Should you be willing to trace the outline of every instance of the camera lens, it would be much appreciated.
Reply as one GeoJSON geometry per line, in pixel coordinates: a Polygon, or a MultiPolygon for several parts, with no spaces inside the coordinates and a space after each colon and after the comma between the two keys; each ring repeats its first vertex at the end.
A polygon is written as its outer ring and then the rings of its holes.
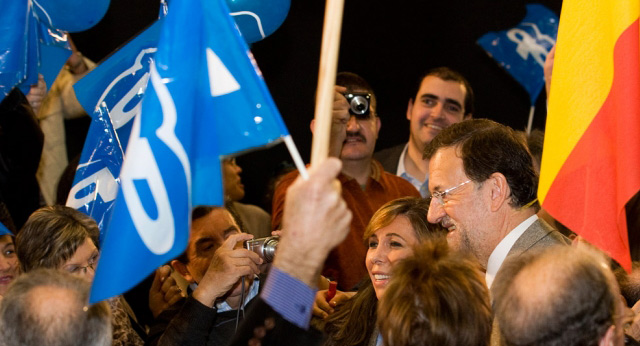
{"type": "Polygon", "coordinates": [[[368,101],[365,97],[358,95],[357,95],[352,98],[350,105],[351,110],[354,114],[361,115],[367,113],[368,109],[369,106],[368,101]]]}
{"type": "Polygon", "coordinates": [[[263,252],[264,258],[266,262],[272,262],[278,245],[278,238],[271,238],[266,241],[265,242],[263,246],[263,252]]]}

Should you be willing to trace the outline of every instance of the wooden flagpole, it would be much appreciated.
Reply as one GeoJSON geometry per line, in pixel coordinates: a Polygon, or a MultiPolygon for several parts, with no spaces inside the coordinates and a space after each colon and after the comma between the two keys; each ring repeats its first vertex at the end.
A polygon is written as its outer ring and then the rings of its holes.
{"type": "Polygon", "coordinates": [[[312,166],[316,165],[323,161],[327,158],[328,154],[332,116],[334,89],[336,74],[340,41],[341,27],[343,14],[344,0],[327,0],[326,5],[321,50],[315,111],[315,129],[312,143],[311,162],[312,166]]]}

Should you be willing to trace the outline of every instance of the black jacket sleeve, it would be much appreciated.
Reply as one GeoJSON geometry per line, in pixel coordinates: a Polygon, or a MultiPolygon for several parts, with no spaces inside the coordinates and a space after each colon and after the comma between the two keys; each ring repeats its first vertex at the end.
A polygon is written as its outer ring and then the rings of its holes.
{"type": "Polygon", "coordinates": [[[259,339],[262,346],[273,345],[289,346],[300,345],[323,345],[324,337],[320,332],[313,330],[306,330],[298,327],[285,319],[275,311],[265,302],[259,297],[257,297],[253,306],[245,316],[244,320],[230,345],[237,346],[247,346],[250,339],[259,339]]]}

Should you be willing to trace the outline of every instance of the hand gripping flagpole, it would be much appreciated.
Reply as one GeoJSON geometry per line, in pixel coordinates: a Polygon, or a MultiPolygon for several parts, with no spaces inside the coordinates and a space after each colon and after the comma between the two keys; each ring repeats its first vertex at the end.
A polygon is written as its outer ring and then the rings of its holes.
{"type": "Polygon", "coordinates": [[[315,112],[315,128],[312,145],[311,161],[311,165],[314,166],[325,160],[328,156],[330,133],[330,129],[332,118],[332,109],[340,39],[344,0],[327,0],[326,5],[322,41],[315,112]]]}

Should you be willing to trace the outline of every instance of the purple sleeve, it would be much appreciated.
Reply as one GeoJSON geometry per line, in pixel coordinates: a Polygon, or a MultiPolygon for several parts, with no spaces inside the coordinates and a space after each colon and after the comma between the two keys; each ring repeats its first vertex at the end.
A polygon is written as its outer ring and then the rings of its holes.
{"type": "Polygon", "coordinates": [[[272,267],[268,276],[264,287],[261,293],[261,298],[278,313],[285,319],[303,329],[308,329],[313,303],[315,299],[315,291],[305,284],[275,267],[272,267]]]}

